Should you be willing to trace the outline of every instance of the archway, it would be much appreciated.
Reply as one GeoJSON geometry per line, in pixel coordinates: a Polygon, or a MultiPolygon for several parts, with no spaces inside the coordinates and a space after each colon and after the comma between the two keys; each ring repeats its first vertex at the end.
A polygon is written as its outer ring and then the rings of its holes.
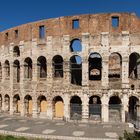
{"type": "Polygon", "coordinates": [[[47,65],[46,58],[44,56],[40,56],[37,60],[38,74],[39,78],[46,78],[47,74],[47,65]]]}
{"type": "Polygon", "coordinates": [[[70,67],[71,79],[71,83],[77,85],[81,85],[82,79],[82,60],[80,56],[75,55],[71,57],[70,60],[70,67]]]}
{"type": "Polygon", "coordinates": [[[101,72],[102,66],[102,59],[99,53],[91,53],[88,60],[89,62],[89,80],[101,80],[101,76],[102,70],[101,72]]]}
{"type": "Polygon", "coordinates": [[[72,119],[76,120],[75,119],[77,120],[82,118],[82,102],[79,96],[72,96],[71,100],[70,101],[70,115],[71,119],[72,119]]]}
{"type": "Polygon", "coordinates": [[[27,78],[31,79],[32,77],[32,62],[31,58],[27,57],[24,62],[24,74],[25,78],[27,78]]]}
{"type": "Polygon", "coordinates": [[[30,115],[28,116],[32,115],[32,97],[30,95],[26,95],[24,99],[25,107],[25,111],[26,115],[30,115]]]}
{"type": "Polygon", "coordinates": [[[73,39],[71,42],[70,48],[71,52],[78,52],[82,51],[82,47],[81,42],[79,39],[73,39]]]}
{"type": "Polygon", "coordinates": [[[113,121],[113,122],[117,121],[121,121],[121,101],[119,97],[117,96],[112,96],[109,101],[109,121],[113,121]]]}
{"type": "Polygon", "coordinates": [[[54,112],[54,117],[59,118],[63,118],[64,116],[64,105],[63,100],[60,96],[56,96],[53,100],[53,104],[54,110],[53,108],[54,112]]]}
{"type": "Polygon", "coordinates": [[[6,60],[4,65],[5,71],[5,77],[8,78],[10,77],[10,64],[8,60],[6,60]]]}
{"type": "Polygon", "coordinates": [[[122,72],[121,71],[122,67],[121,69],[122,65],[122,58],[120,54],[118,53],[112,53],[109,57],[109,76],[108,74],[110,80],[111,79],[116,79],[121,78],[121,74],[122,72]]]}
{"type": "Polygon", "coordinates": [[[54,73],[54,77],[59,78],[63,77],[63,59],[60,55],[56,55],[55,57],[54,55],[52,62],[53,60],[53,67],[54,73]]]}
{"type": "Polygon", "coordinates": [[[101,119],[101,101],[99,96],[91,96],[89,100],[89,119],[96,120],[96,121],[101,119]]]}
{"type": "Polygon", "coordinates": [[[20,98],[18,94],[17,94],[15,95],[14,95],[13,99],[14,113],[20,113],[21,109],[20,108],[20,98]]]}
{"type": "Polygon", "coordinates": [[[20,80],[20,62],[17,60],[15,60],[14,63],[14,80],[15,82],[19,82],[20,80]]]}
{"type": "Polygon", "coordinates": [[[20,55],[20,50],[18,46],[15,46],[13,50],[13,56],[15,57],[19,57],[20,55]]]}
{"type": "Polygon", "coordinates": [[[38,97],[38,112],[40,115],[41,116],[45,116],[47,111],[47,101],[45,96],[42,95],[38,97]]]}
{"type": "Polygon", "coordinates": [[[137,106],[136,106],[139,101],[140,100],[136,97],[135,96],[131,96],[129,99],[129,114],[128,119],[132,120],[136,120],[137,116],[137,106]]]}
{"type": "Polygon", "coordinates": [[[129,57],[129,78],[134,79],[140,79],[140,55],[137,53],[132,53],[129,57]]]}
{"type": "Polygon", "coordinates": [[[9,95],[6,94],[4,98],[5,104],[5,110],[4,108],[5,112],[9,112],[10,110],[10,99],[9,95]]]}

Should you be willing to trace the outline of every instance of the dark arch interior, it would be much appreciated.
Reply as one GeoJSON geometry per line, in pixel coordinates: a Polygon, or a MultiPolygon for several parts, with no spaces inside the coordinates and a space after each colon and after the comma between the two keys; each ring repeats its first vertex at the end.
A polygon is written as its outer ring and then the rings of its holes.
{"type": "Polygon", "coordinates": [[[13,50],[13,53],[15,57],[21,56],[20,55],[20,51],[18,46],[15,46],[13,50]]]}
{"type": "Polygon", "coordinates": [[[77,85],[81,85],[82,79],[82,61],[80,56],[72,56],[70,59],[70,65],[71,79],[71,83],[77,85]]]}
{"type": "Polygon", "coordinates": [[[121,104],[121,101],[119,97],[117,96],[112,96],[109,101],[109,104],[121,104]]]}
{"type": "Polygon", "coordinates": [[[100,55],[101,54],[95,53],[91,53],[93,54],[90,54],[89,58],[88,62],[89,60],[89,80],[101,80],[101,75],[102,63],[102,59],[100,55]]]}
{"type": "Polygon", "coordinates": [[[32,78],[32,60],[30,58],[26,58],[24,62],[25,64],[24,65],[25,69],[25,73],[23,74],[25,74],[25,78],[32,78]]]}
{"type": "Polygon", "coordinates": [[[56,103],[58,101],[62,101],[63,103],[63,99],[59,96],[57,96],[52,100],[56,103]]]}
{"type": "Polygon", "coordinates": [[[61,56],[57,55],[58,56],[54,56],[53,61],[54,75],[54,77],[58,77],[59,79],[59,77],[63,77],[63,58],[61,56]]]}
{"type": "Polygon", "coordinates": [[[140,55],[137,53],[132,53],[129,57],[129,78],[136,79],[140,79],[140,55]]]}
{"type": "Polygon", "coordinates": [[[71,104],[82,104],[82,102],[80,98],[81,97],[75,96],[73,96],[70,101],[71,104]]]}
{"type": "Polygon", "coordinates": [[[91,96],[89,100],[89,104],[101,104],[101,101],[99,96],[91,96]]]}
{"type": "Polygon", "coordinates": [[[46,58],[42,56],[40,56],[37,61],[37,64],[39,72],[38,71],[39,74],[40,79],[41,78],[45,78],[47,75],[46,61],[46,58]]]}
{"type": "Polygon", "coordinates": [[[20,64],[18,60],[15,60],[14,63],[14,73],[15,77],[14,75],[14,81],[19,82],[20,80],[20,64]]]}

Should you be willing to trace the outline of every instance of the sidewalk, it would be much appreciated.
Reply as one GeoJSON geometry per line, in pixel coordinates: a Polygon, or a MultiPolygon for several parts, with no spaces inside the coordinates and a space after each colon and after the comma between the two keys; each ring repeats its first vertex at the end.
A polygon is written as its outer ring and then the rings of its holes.
{"type": "Polygon", "coordinates": [[[125,129],[126,130],[132,133],[133,129],[132,126],[127,124],[117,123],[109,124],[104,124],[98,123],[100,124],[86,123],[73,123],[65,122],[60,120],[58,121],[54,120],[52,121],[44,119],[38,119],[22,117],[13,116],[9,116],[4,114],[0,114],[0,134],[29,137],[40,138],[58,140],[58,139],[61,140],[117,140],[119,136],[122,136],[125,129]]]}

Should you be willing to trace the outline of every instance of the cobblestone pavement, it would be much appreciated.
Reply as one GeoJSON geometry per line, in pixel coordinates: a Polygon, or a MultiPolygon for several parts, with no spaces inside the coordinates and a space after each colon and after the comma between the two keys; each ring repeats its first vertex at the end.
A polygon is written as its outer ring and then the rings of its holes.
{"type": "Polygon", "coordinates": [[[10,134],[18,136],[22,136],[33,137],[42,138],[57,139],[61,139],[68,140],[66,139],[73,140],[113,140],[118,139],[119,136],[122,136],[124,130],[133,131],[133,128],[131,124],[117,123],[109,124],[111,123],[97,123],[99,124],[91,123],[86,123],[70,122],[66,122],[59,120],[52,121],[44,119],[37,119],[29,118],[25,117],[11,116],[4,114],[0,113],[0,133],[3,134],[10,134]]]}

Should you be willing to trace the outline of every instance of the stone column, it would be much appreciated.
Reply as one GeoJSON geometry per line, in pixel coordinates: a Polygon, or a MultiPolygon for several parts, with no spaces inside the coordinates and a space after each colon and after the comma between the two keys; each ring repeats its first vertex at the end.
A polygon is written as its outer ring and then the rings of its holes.
{"type": "Polygon", "coordinates": [[[121,116],[122,122],[126,122],[127,121],[128,113],[128,104],[129,100],[127,95],[128,93],[128,91],[126,90],[123,91],[122,105],[121,112],[121,116]]]}
{"type": "Polygon", "coordinates": [[[50,101],[48,101],[47,112],[47,118],[49,119],[53,119],[53,115],[52,102],[50,101]]]}
{"type": "Polygon", "coordinates": [[[6,77],[5,72],[5,63],[3,61],[2,66],[2,82],[4,82],[6,77]]]}
{"type": "Polygon", "coordinates": [[[85,57],[85,60],[83,57],[82,66],[82,87],[88,87],[89,83],[88,82],[89,80],[88,75],[89,77],[88,66],[89,68],[88,64],[88,61],[85,57]]]}
{"type": "Polygon", "coordinates": [[[88,63],[88,58],[87,57],[89,54],[88,50],[89,52],[89,40],[90,38],[89,33],[82,33],[82,87],[88,87],[89,83],[88,84],[89,80],[89,78],[88,77],[89,75],[88,70],[89,66],[88,63]]]}
{"type": "Polygon", "coordinates": [[[36,61],[38,60],[34,60],[33,62],[32,71],[32,81],[36,81],[37,83],[38,77],[38,73],[37,62],[36,61]]]}
{"type": "MultiPolygon", "coordinates": [[[[70,59],[68,55],[67,54],[64,60],[64,75],[65,83],[63,83],[67,86],[69,86],[70,82],[71,82],[70,69],[70,64],[69,59],[70,59]]],[[[63,38],[63,53],[68,54],[69,54],[70,50],[70,36],[68,35],[64,35],[63,38]]]]}
{"type": "Polygon", "coordinates": [[[67,59],[64,63],[64,77],[65,81],[64,79],[65,83],[63,83],[67,86],[69,86],[70,82],[71,82],[70,69],[70,64],[68,60],[67,59]]]}
{"type": "Polygon", "coordinates": [[[53,74],[52,62],[49,58],[47,61],[47,84],[50,88],[52,86],[53,74]]]}
{"type": "Polygon", "coordinates": [[[10,102],[10,115],[13,115],[14,110],[13,103],[13,97],[11,95],[10,102]]]}
{"type": "Polygon", "coordinates": [[[129,76],[129,72],[128,74],[129,70],[129,60],[128,56],[123,56],[122,61],[122,88],[124,89],[128,89],[129,87],[129,77],[128,79],[129,76]]]}
{"type": "Polygon", "coordinates": [[[36,98],[33,98],[33,111],[32,116],[33,118],[37,118],[38,117],[38,113],[37,100],[36,98]]]}
{"type": "Polygon", "coordinates": [[[5,97],[3,95],[2,104],[2,111],[5,112],[5,97]]]}
{"type": "Polygon", "coordinates": [[[89,117],[89,103],[88,105],[89,99],[87,94],[85,91],[82,103],[82,120],[83,122],[87,122],[89,117]]]}
{"type": "Polygon", "coordinates": [[[106,60],[104,57],[103,59],[105,60],[102,60],[102,80],[101,78],[102,82],[102,88],[104,89],[108,89],[109,88],[109,84],[108,71],[108,59],[106,56],[106,60]]]}
{"type": "Polygon", "coordinates": [[[108,69],[109,71],[108,67],[109,55],[109,33],[107,32],[102,32],[101,34],[101,38],[102,52],[103,52],[102,55],[102,79],[101,77],[102,85],[103,89],[108,89],[109,85],[108,74],[108,69]]]}
{"type": "Polygon", "coordinates": [[[21,114],[19,115],[24,116],[25,116],[25,102],[23,97],[19,100],[21,100],[20,103],[21,113],[20,111],[21,114]]]}
{"type": "Polygon", "coordinates": [[[13,89],[14,83],[13,85],[14,79],[14,69],[13,62],[10,62],[10,90],[11,94],[10,101],[10,115],[13,115],[14,110],[13,107],[13,89]]]}
{"type": "Polygon", "coordinates": [[[103,95],[101,99],[102,105],[101,114],[102,122],[109,122],[109,105],[108,104],[109,100],[107,96],[107,92],[108,91],[103,91],[106,92],[106,93],[103,93],[103,95]]]}
{"type": "Polygon", "coordinates": [[[70,119],[70,106],[69,99],[69,95],[66,93],[64,96],[64,117],[65,121],[69,121],[70,119]]]}
{"type": "Polygon", "coordinates": [[[129,88],[129,81],[128,76],[129,78],[129,72],[128,74],[129,70],[129,59],[128,55],[130,50],[129,51],[130,46],[129,48],[130,42],[129,31],[122,31],[122,46],[124,50],[122,51],[124,52],[122,58],[122,88],[129,88]]]}

